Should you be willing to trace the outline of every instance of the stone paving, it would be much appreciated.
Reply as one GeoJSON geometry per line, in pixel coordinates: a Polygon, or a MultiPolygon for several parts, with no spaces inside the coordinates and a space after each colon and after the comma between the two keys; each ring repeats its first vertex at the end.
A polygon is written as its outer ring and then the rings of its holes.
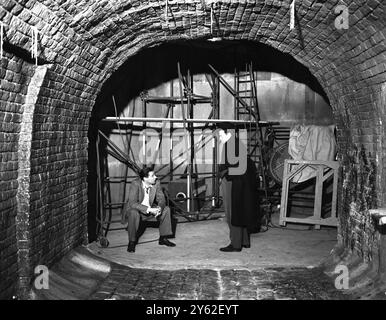
{"type": "Polygon", "coordinates": [[[282,299],[303,300],[350,300],[349,296],[336,289],[332,281],[319,268],[288,267],[282,268],[278,267],[266,268],[255,270],[214,270],[204,269],[162,270],[134,268],[114,264],[110,274],[90,299],[97,300],[111,299],[120,300],[278,300],[282,299]]]}

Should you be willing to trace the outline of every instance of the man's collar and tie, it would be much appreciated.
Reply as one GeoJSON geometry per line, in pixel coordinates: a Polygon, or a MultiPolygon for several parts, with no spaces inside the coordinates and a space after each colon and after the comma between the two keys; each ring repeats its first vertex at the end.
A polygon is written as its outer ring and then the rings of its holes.
{"type": "Polygon", "coordinates": [[[144,182],[142,182],[142,186],[145,192],[145,193],[149,194],[151,188],[153,188],[153,187],[152,185],[148,185],[144,182]]]}
{"type": "Polygon", "coordinates": [[[147,207],[151,207],[150,198],[150,192],[153,187],[152,185],[147,185],[143,180],[142,182],[142,186],[144,193],[144,197],[141,203],[147,207]]]}

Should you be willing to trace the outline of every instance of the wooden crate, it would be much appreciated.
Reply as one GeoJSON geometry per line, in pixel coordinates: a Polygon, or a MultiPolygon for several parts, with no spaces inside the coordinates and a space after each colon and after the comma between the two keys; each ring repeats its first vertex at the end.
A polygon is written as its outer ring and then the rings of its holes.
{"type": "Polygon", "coordinates": [[[279,223],[281,226],[285,226],[287,222],[307,224],[311,224],[315,226],[316,229],[320,229],[320,225],[329,226],[337,226],[337,214],[336,209],[338,176],[339,162],[335,161],[322,161],[316,160],[308,161],[288,160],[288,159],[284,161],[283,181],[282,186],[281,202],[279,223]],[[289,197],[289,186],[292,179],[308,166],[316,170],[316,176],[314,200],[314,208],[313,215],[308,217],[302,218],[288,217],[287,208],[289,197]],[[323,185],[329,177],[333,177],[333,182],[331,210],[331,216],[327,218],[323,218],[321,217],[323,185]]]}

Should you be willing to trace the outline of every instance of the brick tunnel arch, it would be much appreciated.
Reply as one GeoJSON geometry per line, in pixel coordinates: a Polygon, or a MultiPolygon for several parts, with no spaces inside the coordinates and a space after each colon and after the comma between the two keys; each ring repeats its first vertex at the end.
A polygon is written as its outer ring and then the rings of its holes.
{"type": "Polygon", "coordinates": [[[6,249],[1,252],[10,259],[1,259],[1,270],[17,270],[12,282],[3,284],[5,293],[14,292],[18,281],[21,289],[26,288],[32,276],[34,267],[39,264],[52,264],[72,248],[86,240],[87,184],[87,133],[91,110],[104,82],[130,57],[140,53],[142,49],[177,40],[207,39],[217,37],[226,40],[246,40],[263,43],[290,55],[310,70],[326,92],[338,123],[339,150],[343,167],[339,209],[341,222],[340,241],[346,247],[358,251],[365,259],[372,259],[375,253],[370,235],[371,225],[367,209],[373,206],[382,206],[385,202],[385,176],[383,170],[384,138],[385,71],[385,34],[382,4],[376,0],[365,4],[358,0],[348,3],[349,29],[337,29],[335,21],[342,13],[334,13],[339,1],[320,2],[304,0],[296,3],[295,28],[289,29],[290,7],[288,1],[207,1],[122,1],[118,2],[96,1],[74,2],[69,0],[58,3],[54,1],[30,1],[24,4],[10,1],[0,5],[4,32],[4,51],[0,73],[2,81],[0,133],[6,143],[3,148],[9,162],[0,171],[5,191],[1,199],[1,230],[10,230],[1,244],[6,249]],[[38,34],[37,60],[30,57],[31,27],[36,27],[38,34]],[[23,158],[26,149],[29,153],[27,159],[23,158]],[[363,187],[368,181],[370,188],[363,187]]]}

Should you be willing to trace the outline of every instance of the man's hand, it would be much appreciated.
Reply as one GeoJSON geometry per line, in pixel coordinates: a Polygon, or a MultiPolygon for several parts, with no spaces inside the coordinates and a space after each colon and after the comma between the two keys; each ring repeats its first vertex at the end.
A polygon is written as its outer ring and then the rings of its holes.
{"type": "Polygon", "coordinates": [[[162,211],[161,207],[156,207],[157,211],[155,217],[159,217],[157,216],[161,215],[162,211]]]}
{"type": "Polygon", "coordinates": [[[160,215],[161,213],[161,208],[159,207],[153,207],[155,208],[150,208],[149,207],[148,212],[156,217],[160,215]]]}
{"type": "Polygon", "coordinates": [[[162,212],[161,207],[158,206],[153,209],[156,209],[155,217],[158,217],[161,213],[162,212]]]}

